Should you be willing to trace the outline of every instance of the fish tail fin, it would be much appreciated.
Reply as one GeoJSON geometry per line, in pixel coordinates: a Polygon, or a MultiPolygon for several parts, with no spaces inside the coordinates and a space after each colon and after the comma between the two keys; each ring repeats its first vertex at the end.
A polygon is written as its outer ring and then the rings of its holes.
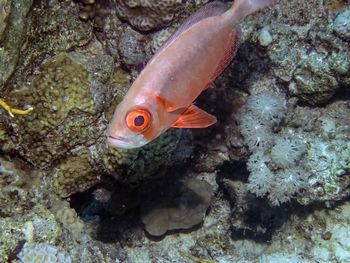
{"type": "Polygon", "coordinates": [[[259,11],[269,6],[278,2],[280,0],[235,0],[233,4],[229,10],[225,13],[235,25],[238,21],[249,15],[259,11]]]}

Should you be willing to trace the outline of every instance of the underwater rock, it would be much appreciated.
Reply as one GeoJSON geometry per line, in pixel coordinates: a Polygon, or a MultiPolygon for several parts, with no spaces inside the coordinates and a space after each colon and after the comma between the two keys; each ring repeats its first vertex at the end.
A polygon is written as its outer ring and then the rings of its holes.
{"type": "Polygon", "coordinates": [[[35,165],[41,167],[45,167],[51,164],[53,160],[57,158],[71,149],[76,145],[83,144],[95,140],[101,135],[101,131],[84,128],[96,122],[95,104],[90,90],[91,84],[91,79],[87,70],[72,57],[69,54],[63,53],[58,55],[41,66],[40,70],[33,80],[32,86],[24,93],[13,93],[12,96],[17,99],[18,104],[23,101],[32,105],[35,109],[32,114],[14,119],[13,123],[16,133],[16,141],[20,146],[22,156],[35,165]]]}
{"type": "Polygon", "coordinates": [[[17,216],[10,216],[2,215],[0,219],[0,262],[8,262],[9,259],[14,259],[13,254],[17,250],[22,248],[24,242],[26,241],[30,243],[35,242],[40,242],[57,243],[62,235],[62,229],[58,222],[56,221],[54,215],[44,206],[39,204],[20,214],[18,212],[17,216]]]}
{"type": "Polygon", "coordinates": [[[344,39],[350,41],[350,9],[347,9],[339,14],[336,18],[334,22],[334,30],[336,33],[338,35],[344,39]]]}
{"type": "Polygon", "coordinates": [[[248,18],[241,24],[241,46],[237,53],[236,59],[222,77],[229,77],[234,86],[243,87],[251,93],[257,93],[267,89],[278,89],[282,86],[288,88],[288,93],[301,99],[305,102],[314,105],[318,105],[329,101],[340,88],[349,84],[350,72],[347,65],[350,50],[348,43],[334,32],[335,28],[334,21],[336,17],[334,13],[329,10],[328,1],[324,4],[318,1],[291,1],[282,0],[274,9],[270,16],[260,17],[256,19],[248,18]],[[274,40],[267,46],[261,46],[261,36],[267,27],[274,40]]]}
{"type": "Polygon", "coordinates": [[[323,103],[327,101],[335,94],[336,90],[339,86],[338,82],[332,72],[326,57],[315,52],[310,53],[300,63],[296,69],[293,74],[293,81],[289,84],[288,88],[290,93],[312,104],[316,104],[323,103]]]}
{"type": "Polygon", "coordinates": [[[350,119],[347,113],[349,106],[349,101],[339,101],[328,105],[325,109],[319,108],[318,110],[300,107],[296,107],[287,118],[287,125],[293,127],[300,138],[307,142],[306,152],[302,159],[303,165],[309,174],[306,191],[297,196],[297,201],[304,205],[314,202],[330,202],[344,199],[350,194],[349,190],[350,180],[348,175],[350,170],[350,158],[348,138],[350,133],[349,127],[350,119]]]}
{"type": "Polygon", "coordinates": [[[21,0],[17,1],[5,0],[0,0],[0,40],[1,44],[0,55],[0,91],[2,91],[5,84],[13,73],[14,73],[16,65],[20,57],[21,49],[24,39],[26,32],[26,23],[28,19],[28,14],[31,8],[33,1],[21,0]]]}
{"type": "Polygon", "coordinates": [[[68,155],[65,160],[61,161],[59,165],[54,170],[54,174],[50,176],[53,180],[52,184],[55,190],[59,195],[63,197],[67,197],[73,194],[84,191],[95,185],[96,183],[100,181],[100,177],[99,172],[92,159],[87,149],[81,149],[71,155],[68,155]]]}
{"type": "MultiPolygon", "coordinates": [[[[308,198],[320,201],[335,201],[347,197],[350,193],[348,189],[350,182],[349,174],[350,172],[350,142],[342,139],[337,139],[329,141],[317,140],[311,143],[307,152],[307,161],[306,165],[313,175],[309,179],[309,184],[308,191],[309,195],[308,198]]],[[[301,197],[301,202],[306,201],[306,197],[301,197]]]]}
{"type": "Polygon", "coordinates": [[[127,65],[130,66],[137,66],[145,62],[145,57],[144,45],[140,42],[142,42],[142,35],[133,30],[129,28],[128,28],[123,32],[121,33],[118,45],[118,49],[120,56],[121,61],[127,65]]]}
{"type": "Polygon", "coordinates": [[[170,230],[178,230],[190,228],[202,222],[206,211],[210,204],[213,193],[211,186],[206,181],[195,179],[187,178],[173,185],[167,187],[160,193],[158,193],[158,197],[150,200],[149,203],[143,204],[141,215],[142,221],[145,225],[145,228],[148,233],[154,236],[161,236],[170,230]]]}
{"type": "Polygon", "coordinates": [[[85,0],[76,0],[78,1],[75,1],[80,3],[79,8],[79,18],[83,20],[84,21],[93,20],[94,24],[94,27],[99,27],[100,25],[100,20],[102,16],[106,15],[107,11],[106,10],[106,4],[108,7],[108,1],[85,0]]]}
{"type": "MultiPolygon", "coordinates": [[[[22,89],[26,87],[31,80],[35,71],[49,55],[52,56],[61,52],[71,50],[75,47],[86,45],[91,40],[92,34],[92,29],[90,25],[83,22],[79,18],[75,13],[74,7],[64,2],[55,0],[49,3],[44,1],[34,1],[29,13],[25,19],[24,41],[19,41],[12,37],[9,39],[17,42],[11,44],[11,48],[15,48],[19,44],[23,45],[20,57],[16,60],[17,66],[6,87],[7,90],[22,89]]],[[[18,1],[11,1],[22,8],[16,8],[16,10],[20,10],[28,5],[32,1],[24,1],[26,4],[22,4],[18,1]]],[[[22,31],[16,30],[16,33],[13,32],[11,36],[16,36],[22,31]]],[[[19,27],[21,24],[19,18],[15,20],[19,27]]],[[[0,72],[2,72],[1,67],[0,72]]]]}
{"type": "Polygon", "coordinates": [[[7,160],[0,156],[0,192],[1,214],[8,216],[15,215],[20,212],[22,212],[26,209],[28,200],[30,197],[30,189],[39,184],[42,175],[40,172],[33,170],[27,165],[23,162],[18,160],[7,160]]]}
{"type": "Polygon", "coordinates": [[[322,3],[317,0],[313,0],[305,1],[301,0],[291,1],[282,0],[279,5],[279,9],[281,22],[288,25],[292,25],[303,26],[308,24],[312,20],[316,18],[320,14],[324,13],[324,8],[322,5],[322,3]],[[293,10],[293,12],[290,11],[293,10]]]}
{"type": "Polygon", "coordinates": [[[117,0],[117,4],[116,6],[118,15],[123,19],[127,20],[131,25],[142,31],[146,31],[168,25],[174,18],[179,11],[183,2],[179,0],[175,0],[165,1],[161,2],[152,0],[117,0]]]}
{"type": "Polygon", "coordinates": [[[3,0],[1,1],[0,2],[0,39],[2,39],[2,35],[6,27],[6,23],[5,22],[7,21],[8,17],[10,14],[11,2],[8,0],[3,0]]]}
{"type": "Polygon", "coordinates": [[[168,29],[164,29],[157,32],[153,35],[151,40],[146,47],[149,54],[150,55],[151,55],[155,54],[160,47],[164,44],[167,39],[171,36],[172,32],[167,28],[168,29]]]}
{"type": "Polygon", "coordinates": [[[7,140],[8,139],[6,130],[5,126],[1,120],[0,121],[0,141],[1,145],[0,149],[4,150],[3,149],[3,145],[7,140]]]}
{"type": "Polygon", "coordinates": [[[271,34],[267,28],[262,28],[264,29],[261,29],[259,36],[259,42],[261,46],[266,47],[271,44],[271,43],[273,39],[271,35],[271,34]]]}
{"type": "Polygon", "coordinates": [[[53,201],[53,205],[51,209],[51,210],[55,215],[57,221],[61,223],[65,229],[67,229],[72,235],[72,236],[78,240],[82,238],[84,233],[84,228],[85,228],[84,224],[80,218],[79,218],[77,213],[74,209],[70,207],[68,202],[61,200],[57,199],[53,201]]]}
{"type": "Polygon", "coordinates": [[[71,263],[72,261],[71,257],[67,253],[66,251],[63,251],[55,246],[51,245],[47,243],[38,243],[30,244],[26,243],[23,247],[21,251],[18,255],[18,257],[21,263],[45,263],[49,262],[56,263],[71,263]]]}

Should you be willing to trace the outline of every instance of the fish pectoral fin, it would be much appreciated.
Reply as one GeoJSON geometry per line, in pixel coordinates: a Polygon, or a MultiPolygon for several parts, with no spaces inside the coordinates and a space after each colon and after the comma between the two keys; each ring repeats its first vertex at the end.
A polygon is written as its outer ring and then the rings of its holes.
{"type": "Polygon", "coordinates": [[[191,106],[187,108],[185,112],[178,118],[172,126],[172,127],[177,128],[205,128],[210,126],[216,123],[217,121],[216,117],[208,113],[203,110],[192,104],[191,106]]]}
{"type": "Polygon", "coordinates": [[[175,112],[175,111],[183,109],[183,106],[181,105],[177,105],[162,97],[158,95],[155,96],[155,97],[158,102],[163,105],[163,106],[168,113],[175,112]]]}

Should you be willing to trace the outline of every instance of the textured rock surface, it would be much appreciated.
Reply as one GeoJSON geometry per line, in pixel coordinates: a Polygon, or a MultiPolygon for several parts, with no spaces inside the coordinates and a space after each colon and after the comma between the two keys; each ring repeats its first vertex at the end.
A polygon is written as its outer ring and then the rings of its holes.
{"type": "Polygon", "coordinates": [[[346,11],[341,12],[336,18],[334,22],[334,29],[337,35],[338,35],[346,40],[350,40],[350,10],[346,10],[346,11]]]}
{"type": "Polygon", "coordinates": [[[71,149],[76,145],[95,140],[101,135],[101,131],[85,129],[80,128],[87,127],[96,121],[95,110],[95,104],[90,90],[92,83],[87,70],[72,57],[63,52],[47,62],[40,67],[39,72],[34,78],[31,87],[24,93],[12,93],[11,96],[17,99],[18,105],[23,101],[32,105],[35,109],[34,113],[24,117],[16,118],[13,122],[17,137],[17,141],[20,145],[22,154],[27,160],[40,167],[46,167],[52,163],[57,158],[71,149]],[[26,125],[26,123],[31,123],[31,125],[26,125]]]}
{"type": "Polygon", "coordinates": [[[177,0],[158,1],[150,0],[117,0],[117,12],[119,16],[123,19],[127,20],[131,25],[142,31],[146,31],[164,26],[169,24],[173,20],[175,16],[179,11],[183,1],[177,0]]]}
{"type": "Polygon", "coordinates": [[[33,2],[24,0],[22,1],[0,1],[0,39],[1,43],[0,56],[0,73],[1,71],[0,80],[0,91],[2,91],[6,82],[7,82],[9,77],[13,74],[17,63],[19,59],[20,52],[24,39],[26,26],[27,16],[33,2]]]}

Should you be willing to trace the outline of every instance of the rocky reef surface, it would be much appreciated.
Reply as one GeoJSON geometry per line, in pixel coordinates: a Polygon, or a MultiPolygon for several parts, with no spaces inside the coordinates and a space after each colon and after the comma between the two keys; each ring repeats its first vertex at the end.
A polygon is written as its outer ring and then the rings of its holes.
{"type": "Polygon", "coordinates": [[[241,44],[235,59],[210,88],[199,97],[197,104],[218,118],[218,123],[210,128],[198,130],[172,129],[145,147],[131,150],[110,149],[106,144],[106,130],[114,109],[148,60],[185,19],[208,1],[202,0],[168,1],[140,0],[0,0],[0,99],[15,108],[34,108],[30,114],[11,117],[5,109],[0,108],[0,262],[127,262],[134,263],[157,262],[350,262],[350,202],[350,2],[338,0],[282,0],[276,5],[240,22],[241,44]]]}

